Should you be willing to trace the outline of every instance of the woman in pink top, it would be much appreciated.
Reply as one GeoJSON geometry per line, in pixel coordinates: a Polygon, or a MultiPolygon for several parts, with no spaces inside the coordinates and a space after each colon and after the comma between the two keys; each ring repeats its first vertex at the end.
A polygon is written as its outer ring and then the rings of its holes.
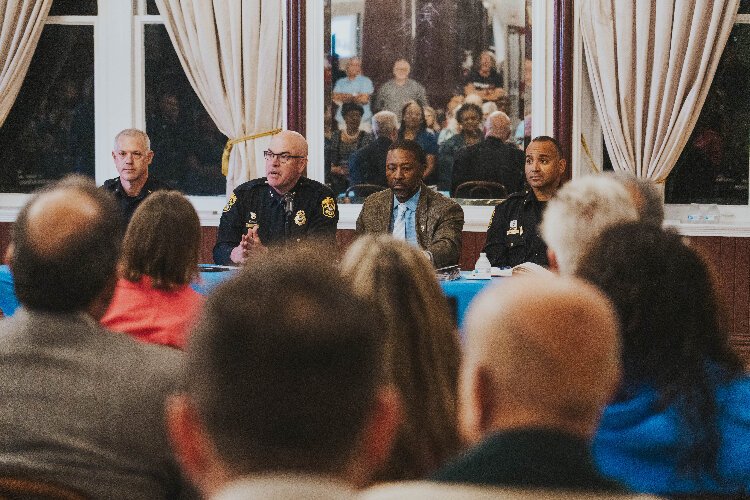
{"type": "Polygon", "coordinates": [[[135,212],[126,232],[120,266],[120,275],[112,301],[107,312],[101,321],[104,326],[113,331],[127,333],[143,341],[180,348],[185,348],[186,334],[202,306],[203,297],[190,288],[190,283],[198,274],[198,264],[201,232],[199,218],[191,203],[178,191],[157,191],[148,196],[135,212]]]}

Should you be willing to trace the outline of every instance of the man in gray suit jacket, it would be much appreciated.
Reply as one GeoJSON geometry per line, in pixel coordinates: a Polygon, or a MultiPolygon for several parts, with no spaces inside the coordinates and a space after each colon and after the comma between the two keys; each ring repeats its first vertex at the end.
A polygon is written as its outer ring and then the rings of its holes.
{"type": "Polygon", "coordinates": [[[180,494],[181,484],[179,472],[170,452],[163,423],[165,398],[175,387],[180,354],[167,348],[139,343],[125,335],[108,332],[97,324],[113,295],[122,234],[118,208],[112,195],[96,188],[94,182],[73,176],[35,195],[20,212],[13,229],[11,267],[21,308],[13,317],[0,322],[0,473],[58,484],[79,491],[89,498],[128,499],[172,498],[180,494]]]}
{"type": "Polygon", "coordinates": [[[406,240],[422,248],[436,268],[458,264],[461,250],[461,237],[464,221],[463,210],[458,203],[430,189],[422,182],[425,166],[425,153],[416,142],[408,140],[398,140],[391,145],[388,151],[385,168],[389,189],[370,195],[365,201],[356,224],[357,233],[391,233],[394,237],[406,240]]]}

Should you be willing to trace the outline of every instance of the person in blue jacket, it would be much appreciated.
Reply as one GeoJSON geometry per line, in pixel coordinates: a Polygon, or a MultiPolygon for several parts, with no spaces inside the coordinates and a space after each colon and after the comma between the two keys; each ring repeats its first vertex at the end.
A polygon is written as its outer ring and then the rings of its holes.
{"type": "Polygon", "coordinates": [[[593,443],[594,458],[603,473],[635,491],[663,495],[716,494],[742,496],[750,491],[750,378],[744,374],[742,362],[729,345],[721,306],[710,271],[696,250],[686,245],[677,233],[638,223],[629,223],[607,229],[582,260],[577,274],[599,287],[615,305],[621,322],[623,375],[618,395],[605,410],[593,443]]]}

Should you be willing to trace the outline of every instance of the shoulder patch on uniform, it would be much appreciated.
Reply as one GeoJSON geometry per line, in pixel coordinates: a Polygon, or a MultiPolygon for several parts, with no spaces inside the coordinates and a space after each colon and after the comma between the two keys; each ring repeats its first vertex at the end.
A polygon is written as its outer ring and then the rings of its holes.
{"type": "Polygon", "coordinates": [[[322,207],[323,215],[329,218],[334,218],[336,214],[336,203],[332,197],[326,197],[322,202],[322,207]]]}
{"type": "Polygon", "coordinates": [[[223,214],[229,211],[236,201],[237,200],[235,192],[234,194],[233,192],[223,210],[223,214]]]}

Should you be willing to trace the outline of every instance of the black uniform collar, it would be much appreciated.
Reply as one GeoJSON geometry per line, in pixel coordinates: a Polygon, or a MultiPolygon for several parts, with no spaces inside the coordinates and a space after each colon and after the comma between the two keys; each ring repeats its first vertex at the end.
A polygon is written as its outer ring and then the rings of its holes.
{"type": "Polygon", "coordinates": [[[154,190],[154,182],[151,176],[148,177],[146,182],[139,192],[136,196],[132,196],[128,195],[123,186],[119,175],[116,179],[116,182],[114,192],[119,195],[134,199],[143,199],[154,190]]]}
{"type": "MultiPolygon", "coordinates": [[[[277,192],[274,188],[269,185],[268,187],[270,195],[272,198],[280,203],[282,203],[284,199],[284,195],[277,192]]],[[[300,177],[300,178],[292,189],[291,188],[288,192],[294,195],[296,191],[301,185],[303,182],[304,177],[300,177]]]]}

